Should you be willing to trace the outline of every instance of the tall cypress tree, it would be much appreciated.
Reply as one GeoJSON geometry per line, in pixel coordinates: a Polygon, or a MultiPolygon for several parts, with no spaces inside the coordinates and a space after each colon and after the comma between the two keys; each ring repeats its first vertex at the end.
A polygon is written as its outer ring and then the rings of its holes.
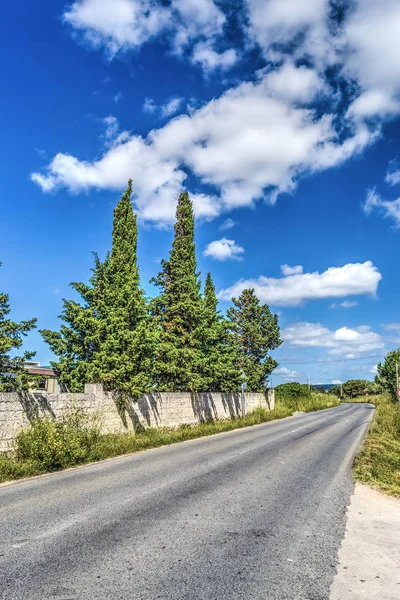
{"type": "Polygon", "coordinates": [[[154,350],[157,339],[155,324],[150,317],[143,290],[141,289],[137,261],[137,245],[138,231],[136,218],[131,203],[132,182],[129,181],[128,187],[115,209],[111,252],[102,264],[97,257],[90,284],[72,284],[85,300],[84,305],[65,300],[62,318],[66,323],[59,332],[41,331],[42,335],[61,359],[54,366],[60,374],[60,378],[72,390],[82,387],[85,382],[101,382],[107,389],[115,390],[137,397],[150,389],[154,350]]]}
{"type": "Polygon", "coordinates": [[[239,362],[240,358],[232,335],[228,329],[228,323],[218,311],[218,302],[215,291],[215,287],[210,272],[207,275],[204,293],[205,316],[204,323],[204,342],[205,364],[204,378],[205,380],[205,391],[217,391],[224,392],[237,391],[242,380],[239,362]]]}
{"type": "Polygon", "coordinates": [[[230,329],[234,337],[237,348],[240,355],[240,368],[246,380],[248,391],[257,392],[265,389],[268,377],[278,363],[268,355],[269,351],[279,347],[282,343],[277,315],[272,314],[267,304],[261,305],[253,289],[244,289],[238,299],[232,298],[233,306],[227,312],[227,316],[230,322],[230,329]]]}
{"type": "Polygon", "coordinates": [[[156,349],[155,368],[155,380],[157,389],[161,391],[201,391],[204,386],[204,360],[203,343],[204,319],[204,303],[200,293],[199,275],[197,271],[194,236],[194,219],[192,203],[187,192],[180,194],[176,214],[175,233],[169,260],[162,262],[162,270],[153,281],[161,288],[161,295],[153,303],[154,314],[158,317],[161,328],[160,341],[156,349]]]}

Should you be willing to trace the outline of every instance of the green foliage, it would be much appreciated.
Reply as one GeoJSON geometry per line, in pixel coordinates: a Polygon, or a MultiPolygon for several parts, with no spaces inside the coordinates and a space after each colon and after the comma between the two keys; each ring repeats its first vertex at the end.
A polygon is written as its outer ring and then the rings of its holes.
{"type": "Polygon", "coordinates": [[[23,343],[23,337],[36,326],[36,319],[32,319],[25,321],[15,322],[8,318],[10,311],[9,296],[4,293],[0,293],[0,392],[21,391],[26,390],[40,378],[30,375],[24,367],[24,362],[32,359],[35,353],[31,352],[26,352],[21,356],[11,356],[10,352],[20,348],[23,343]]]}
{"type": "Polygon", "coordinates": [[[331,393],[335,393],[338,397],[342,393],[343,397],[350,399],[360,396],[372,395],[381,393],[382,389],[381,386],[374,382],[367,380],[349,380],[340,386],[336,386],[331,389],[331,393]]]}
{"type": "Polygon", "coordinates": [[[275,397],[278,399],[293,399],[295,400],[302,397],[310,397],[310,391],[307,384],[301,384],[297,382],[289,382],[278,385],[275,389],[275,397]]]}
{"type": "Polygon", "coordinates": [[[219,391],[223,392],[236,391],[239,389],[241,382],[241,376],[239,364],[239,355],[232,335],[228,329],[229,325],[226,319],[221,316],[217,309],[218,303],[212,278],[210,273],[207,274],[204,295],[204,314],[203,336],[204,344],[203,348],[204,354],[204,374],[203,391],[219,391]]]}
{"type": "Polygon", "coordinates": [[[267,304],[261,305],[253,289],[244,289],[238,299],[232,298],[233,306],[227,312],[227,316],[230,322],[229,326],[237,347],[239,356],[239,367],[247,383],[248,391],[256,392],[265,389],[269,375],[277,365],[276,361],[268,355],[269,351],[274,349],[281,345],[280,332],[277,315],[272,314],[267,304]]]}
{"type": "Polygon", "coordinates": [[[128,187],[115,209],[111,252],[102,264],[96,254],[93,274],[88,284],[76,283],[71,285],[84,299],[83,305],[65,299],[61,317],[65,324],[58,333],[44,329],[40,333],[60,360],[53,365],[60,379],[70,391],[82,391],[85,383],[103,383],[106,389],[118,391],[136,398],[151,389],[154,350],[158,337],[156,323],[151,319],[144,294],[141,288],[137,263],[137,243],[138,233],[136,217],[132,209],[131,196],[132,187],[130,181],[128,187]]]}
{"type": "Polygon", "coordinates": [[[187,192],[179,196],[174,229],[175,233],[169,260],[162,262],[162,270],[153,281],[161,288],[161,295],[152,302],[153,314],[161,325],[160,339],[155,352],[154,374],[156,390],[164,391],[202,391],[205,384],[204,326],[205,312],[204,302],[200,293],[200,284],[197,269],[194,238],[194,219],[192,203],[187,192]]]}
{"type": "MultiPolygon", "coordinates": [[[[377,384],[381,386],[383,390],[389,393],[394,401],[397,398],[396,393],[397,389],[396,376],[396,364],[400,364],[400,347],[399,349],[389,352],[386,356],[383,363],[379,362],[377,366],[377,375],[375,380],[377,384]]],[[[399,374],[400,372],[400,365],[399,367],[399,374]]]]}
{"type": "Polygon", "coordinates": [[[373,401],[376,405],[375,414],[366,439],[354,463],[354,474],[357,479],[376,487],[387,493],[400,497],[400,404],[391,401],[391,396],[389,394],[375,397],[373,401]]]}
{"type": "Polygon", "coordinates": [[[321,394],[317,393],[309,393],[305,394],[301,393],[298,395],[287,395],[277,394],[275,389],[276,405],[287,409],[293,412],[309,412],[334,407],[340,404],[339,399],[334,395],[325,393],[321,394]]]}
{"type": "Polygon", "coordinates": [[[78,407],[72,407],[58,420],[52,420],[46,417],[38,420],[29,428],[21,431],[18,435],[16,440],[15,457],[17,462],[35,464],[38,471],[51,471],[79,464],[86,461],[92,448],[99,438],[100,434],[95,420],[91,419],[83,409],[78,407]]]}

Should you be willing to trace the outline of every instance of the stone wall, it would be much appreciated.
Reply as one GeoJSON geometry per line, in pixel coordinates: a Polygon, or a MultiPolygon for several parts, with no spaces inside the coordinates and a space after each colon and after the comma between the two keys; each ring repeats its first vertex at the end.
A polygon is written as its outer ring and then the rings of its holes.
{"type": "MultiPolygon", "coordinates": [[[[21,395],[14,393],[0,393],[0,452],[9,449],[16,436],[21,429],[28,426],[36,417],[47,415],[51,418],[56,418],[73,406],[82,406],[91,415],[97,416],[103,432],[121,433],[149,427],[176,426],[180,424],[193,424],[205,420],[226,418],[241,415],[241,393],[155,393],[142,396],[137,402],[129,401],[125,413],[121,416],[117,409],[113,393],[104,391],[100,384],[86,384],[84,394],[34,392],[21,395]]],[[[259,406],[272,410],[274,406],[274,390],[270,389],[265,393],[245,393],[245,409],[247,414],[259,406]]]]}

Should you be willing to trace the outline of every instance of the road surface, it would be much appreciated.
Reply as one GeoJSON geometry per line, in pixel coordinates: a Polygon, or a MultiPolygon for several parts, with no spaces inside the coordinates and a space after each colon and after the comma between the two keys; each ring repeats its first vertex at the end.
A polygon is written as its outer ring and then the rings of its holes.
{"type": "Polygon", "coordinates": [[[373,412],[371,404],[344,404],[339,407],[314,413],[296,415],[287,419],[149,451],[47,476],[0,487],[0,597],[4,600],[95,600],[99,599],[172,600],[327,600],[336,568],[338,551],[345,529],[345,513],[353,488],[351,464],[373,412]]]}

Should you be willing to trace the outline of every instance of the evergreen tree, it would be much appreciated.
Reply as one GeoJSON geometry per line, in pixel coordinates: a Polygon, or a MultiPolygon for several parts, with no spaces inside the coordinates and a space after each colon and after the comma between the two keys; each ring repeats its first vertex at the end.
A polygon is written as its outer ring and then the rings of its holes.
{"type": "Polygon", "coordinates": [[[14,350],[20,348],[23,342],[23,337],[31,330],[36,327],[36,319],[32,319],[18,323],[7,318],[10,313],[9,295],[0,292],[0,392],[21,391],[29,389],[30,385],[35,382],[36,378],[28,374],[24,366],[24,362],[32,359],[35,354],[34,352],[26,352],[21,356],[17,356],[11,357],[9,352],[14,350]]]}
{"type": "Polygon", "coordinates": [[[397,396],[397,383],[396,364],[400,364],[400,348],[391,351],[385,356],[384,361],[377,364],[377,375],[374,382],[379,385],[383,390],[389,393],[394,401],[400,400],[397,396]]]}
{"type": "Polygon", "coordinates": [[[272,357],[268,356],[268,352],[278,347],[282,342],[280,338],[280,331],[278,323],[278,316],[272,314],[267,304],[261,305],[253,289],[244,289],[238,299],[232,298],[233,306],[227,312],[227,316],[230,321],[230,328],[240,355],[240,369],[247,383],[248,391],[256,392],[265,389],[268,377],[278,364],[272,357]]]}
{"type": "Polygon", "coordinates": [[[160,341],[156,349],[155,366],[155,380],[157,389],[161,391],[201,391],[204,386],[204,360],[203,344],[204,320],[204,304],[200,292],[199,275],[196,271],[197,267],[195,251],[193,206],[187,192],[180,194],[176,213],[175,234],[169,260],[162,262],[162,270],[153,281],[161,288],[161,296],[153,301],[153,313],[158,319],[161,328],[160,341]]]}
{"type": "Polygon", "coordinates": [[[151,389],[154,350],[157,340],[156,327],[150,316],[145,296],[140,284],[139,271],[137,263],[137,245],[138,235],[137,218],[132,208],[131,195],[133,182],[129,181],[128,187],[115,209],[114,216],[111,253],[106,261],[102,284],[97,286],[98,295],[96,299],[99,322],[99,350],[94,355],[89,370],[89,376],[92,381],[100,381],[109,389],[119,390],[136,398],[151,389]]]}
{"type": "Polygon", "coordinates": [[[53,364],[61,381],[72,391],[81,391],[86,383],[103,383],[107,389],[114,390],[137,397],[150,389],[154,349],[157,339],[155,324],[151,321],[144,294],[140,284],[137,262],[137,244],[138,232],[136,219],[131,202],[131,181],[114,211],[112,250],[103,263],[95,256],[95,266],[89,284],[75,283],[71,285],[84,299],[84,305],[64,299],[64,308],[61,317],[65,323],[59,332],[44,330],[40,332],[60,360],[53,364]]]}
{"type": "Polygon", "coordinates": [[[230,392],[238,390],[242,381],[239,363],[239,354],[232,335],[228,329],[228,322],[222,317],[217,309],[218,305],[214,284],[210,273],[207,274],[204,295],[205,314],[204,325],[204,345],[205,361],[204,382],[205,384],[204,391],[230,392]]]}

